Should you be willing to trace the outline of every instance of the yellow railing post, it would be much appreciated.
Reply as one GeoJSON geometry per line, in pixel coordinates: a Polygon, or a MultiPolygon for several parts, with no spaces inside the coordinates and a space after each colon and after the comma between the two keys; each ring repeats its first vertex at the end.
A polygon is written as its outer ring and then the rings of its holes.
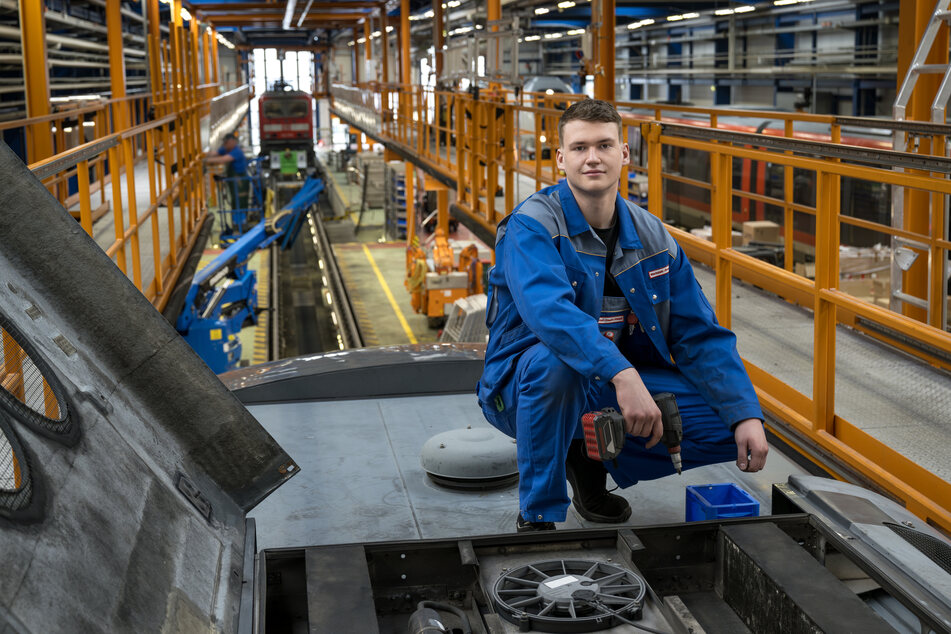
{"type": "Polygon", "coordinates": [[[661,137],[661,127],[656,124],[642,124],[642,134],[647,143],[648,175],[648,212],[659,218],[663,219],[663,169],[661,137]]]}
{"type": "MultiPolygon", "coordinates": [[[[784,270],[792,271],[794,267],[794,213],[793,209],[794,195],[794,170],[792,166],[786,165],[783,169],[784,185],[783,189],[784,195],[784,205],[783,209],[784,221],[783,233],[784,251],[784,270]]],[[[793,138],[793,120],[787,119],[784,125],[784,135],[788,138],[793,138]]],[[[792,151],[787,151],[786,155],[792,155],[792,151]]]]}
{"type": "Polygon", "coordinates": [[[818,169],[817,173],[816,254],[814,331],[813,430],[834,433],[835,391],[836,304],[824,298],[820,292],[825,289],[834,289],[838,287],[839,226],[838,217],[838,201],[836,195],[838,177],[818,169]]]}
{"type": "Polygon", "coordinates": [[[711,151],[710,158],[711,181],[713,185],[711,196],[711,223],[713,240],[717,248],[715,267],[716,281],[716,313],[720,324],[727,328],[731,328],[732,316],[732,261],[724,257],[723,251],[732,247],[732,157],[717,151],[711,151]]]}

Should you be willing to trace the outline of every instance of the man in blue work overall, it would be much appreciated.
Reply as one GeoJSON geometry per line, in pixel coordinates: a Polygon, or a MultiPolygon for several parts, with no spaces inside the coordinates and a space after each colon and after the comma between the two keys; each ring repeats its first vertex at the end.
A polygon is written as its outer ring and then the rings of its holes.
{"type": "Polygon", "coordinates": [[[247,175],[248,161],[235,135],[228,133],[223,139],[222,144],[217,150],[216,155],[205,157],[205,164],[222,164],[226,165],[225,178],[229,179],[228,183],[229,201],[232,209],[246,209],[248,205],[248,191],[250,183],[246,179],[247,175]]]}
{"type": "Polygon", "coordinates": [[[567,178],[529,197],[498,225],[495,268],[491,271],[487,321],[490,331],[484,370],[477,391],[487,421],[517,441],[520,506],[517,530],[550,530],[566,519],[568,501],[566,479],[571,483],[576,511],[591,522],[625,522],[632,513],[627,500],[606,490],[607,471],[621,488],[674,472],[666,448],[657,445],[662,433],[661,415],[650,394],[670,391],[675,395],[683,419],[683,469],[736,459],[739,470],[753,472],[763,468],[768,450],[759,403],[736,349],[734,333],[719,326],[682,250],[657,218],[619,196],[618,184],[623,166],[629,162],[629,148],[621,139],[621,118],[610,103],[586,99],[565,110],[559,123],[558,165],[567,178]],[[584,451],[580,419],[583,413],[611,406],[623,413],[628,439],[615,465],[589,459],[584,451]]]}

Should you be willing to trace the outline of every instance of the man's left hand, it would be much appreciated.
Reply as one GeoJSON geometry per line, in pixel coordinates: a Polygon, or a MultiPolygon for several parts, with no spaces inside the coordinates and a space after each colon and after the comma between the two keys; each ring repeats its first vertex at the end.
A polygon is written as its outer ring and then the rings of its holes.
{"type": "Polygon", "coordinates": [[[736,464],[741,471],[752,472],[757,472],[765,466],[768,447],[762,421],[754,417],[740,422],[734,427],[734,436],[738,451],[736,464]]]}

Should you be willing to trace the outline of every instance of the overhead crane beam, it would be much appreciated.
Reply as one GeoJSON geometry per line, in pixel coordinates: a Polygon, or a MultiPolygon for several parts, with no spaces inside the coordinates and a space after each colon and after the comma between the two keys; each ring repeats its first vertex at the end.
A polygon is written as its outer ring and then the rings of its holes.
{"type": "MultiPolygon", "coordinates": [[[[239,26],[255,22],[269,22],[282,25],[284,17],[283,11],[254,11],[248,12],[205,16],[207,21],[217,26],[239,26]]],[[[357,22],[366,18],[368,14],[360,13],[309,13],[301,28],[306,28],[307,24],[330,21],[343,22],[357,22]]]]}
{"type": "MultiPolygon", "coordinates": [[[[272,2],[247,2],[235,3],[227,2],[225,3],[196,3],[190,5],[191,12],[198,16],[207,15],[215,12],[232,13],[239,7],[243,10],[270,9],[279,9],[279,4],[272,2]]],[[[336,10],[345,11],[356,9],[376,9],[380,4],[376,2],[361,2],[336,1],[332,2],[313,2],[311,8],[318,11],[332,11],[336,10]]]]}

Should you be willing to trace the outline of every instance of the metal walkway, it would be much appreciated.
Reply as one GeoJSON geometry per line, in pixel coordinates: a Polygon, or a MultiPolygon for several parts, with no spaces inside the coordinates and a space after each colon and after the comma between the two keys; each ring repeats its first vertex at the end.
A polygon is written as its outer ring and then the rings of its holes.
{"type": "MultiPolygon", "coordinates": [[[[837,330],[836,385],[836,413],[897,451],[945,480],[951,481],[951,375],[847,327],[839,326],[837,330]]],[[[813,313],[734,279],[732,307],[732,326],[737,335],[739,352],[743,358],[767,371],[808,397],[812,394],[813,372],[813,313]]],[[[714,305],[714,274],[708,267],[694,264],[695,273],[710,303],[714,305]]]]}

